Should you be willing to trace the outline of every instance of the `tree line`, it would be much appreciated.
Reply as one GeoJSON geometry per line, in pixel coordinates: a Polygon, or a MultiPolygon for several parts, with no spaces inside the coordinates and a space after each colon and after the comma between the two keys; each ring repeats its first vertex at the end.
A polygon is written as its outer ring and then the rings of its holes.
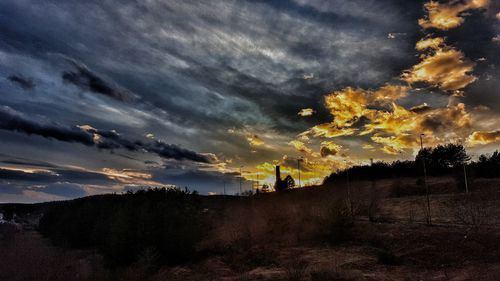
{"type": "Polygon", "coordinates": [[[463,173],[464,167],[470,177],[477,177],[488,178],[500,176],[500,153],[496,151],[489,155],[486,154],[480,155],[477,161],[472,161],[466,150],[461,144],[451,144],[439,145],[435,147],[421,149],[416,156],[414,160],[407,160],[403,161],[399,160],[390,163],[381,161],[375,162],[369,165],[358,165],[332,173],[324,179],[324,184],[333,183],[339,181],[344,181],[348,175],[351,180],[364,180],[381,179],[405,177],[423,177],[423,164],[425,163],[426,170],[428,176],[455,175],[463,173]]]}

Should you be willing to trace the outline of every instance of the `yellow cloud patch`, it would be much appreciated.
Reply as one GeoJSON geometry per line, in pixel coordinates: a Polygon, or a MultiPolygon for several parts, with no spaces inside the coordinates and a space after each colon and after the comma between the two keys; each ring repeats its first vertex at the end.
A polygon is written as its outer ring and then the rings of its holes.
{"type": "Polygon", "coordinates": [[[289,142],[289,145],[293,146],[297,151],[307,154],[311,154],[312,153],[312,149],[308,148],[304,143],[298,140],[293,140],[289,142]]]}
{"type": "Polygon", "coordinates": [[[487,7],[490,1],[488,0],[468,0],[464,1],[450,1],[447,3],[440,3],[436,1],[431,1],[425,4],[424,6],[428,13],[426,17],[418,21],[419,25],[425,28],[435,28],[443,30],[451,29],[460,26],[464,21],[464,12],[471,9],[479,9],[487,7]]]}
{"type": "Polygon", "coordinates": [[[500,130],[496,130],[492,131],[478,131],[474,132],[468,137],[467,142],[469,144],[473,146],[478,145],[482,145],[496,142],[500,141],[500,130]]]}
{"type": "Polygon", "coordinates": [[[420,51],[427,49],[440,49],[440,45],[441,47],[444,43],[444,39],[441,37],[438,37],[434,38],[426,38],[422,39],[416,43],[416,47],[415,48],[420,51]]]}
{"type": "Polygon", "coordinates": [[[304,108],[306,109],[301,109],[301,111],[299,111],[298,115],[304,117],[312,116],[315,112],[312,108],[304,108]]]}

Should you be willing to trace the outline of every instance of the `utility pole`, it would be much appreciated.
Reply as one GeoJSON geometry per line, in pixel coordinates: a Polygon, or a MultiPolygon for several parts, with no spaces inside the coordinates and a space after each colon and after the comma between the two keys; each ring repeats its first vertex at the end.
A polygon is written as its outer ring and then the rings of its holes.
{"type": "Polygon", "coordinates": [[[350,189],[349,169],[347,166],[347,160],[346,162],[346,168],[347,186],[347,199],[349,204],[349,208],[350,210],[351,216],[354,216],[353,211],[353,206],[351,198],[350,189]]]}
{"type": "MultiPolygon", "coordinates": [[[[470,193],[469,192],[468,187],[467,175],[466,168],[466,163],[464,160],[463,165],[463,170],[464,174],[465,186],[466,194],[470,193]]],[[[464,151],[465,149],[465,142],[464,142],[461,140],[459,141],[464,144],[463,145],[464,151]]]]}
{"type": "Polygon", "coordinates": [[[427,224],[431,225],[431,213],[430,204],[429,191],[427,183],[427,178],[425,160],[425,155],[423,152],[423,138],[424,134],[420,134],[420,140],[422,155],[422,160],[424,176],[424,185],[426,190],[427,210],[427,224]]]}
{"type": "Polygon", "coordinates": [[[240,166],[239,170],[240,174],[239,189],[239,194],[241,198],[242,195],[242,167],[244,166],[240,166]]]}
{"type": "Polygon", "coordinates": [[[464,161],[463,165],[464,177],[465,182],[465,186],[466,194],[470,193],[469,192],[468,187],[467,177],[466,168],[466,164],[464,161]]]}

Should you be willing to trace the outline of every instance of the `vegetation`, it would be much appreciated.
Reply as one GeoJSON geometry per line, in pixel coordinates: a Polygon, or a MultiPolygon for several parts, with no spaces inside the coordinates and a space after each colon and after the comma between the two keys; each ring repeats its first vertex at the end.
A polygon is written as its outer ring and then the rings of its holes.
{"type": "Polygon", "coordinates": [[[422,181],[423,172],[422,161],[425,161],[426,168],[428,176],[440,176],[447,175],[456,176],[457,180],[457,186],[463,190],[460,186],[464,186],[464,169],[465,167],[471,181],[475,177],[498,177],[498,171],[500,171],[500,154],[497,150],[491,155],[481,155],[478,161],[474,162],[470,162],[470,157],[463,146],[459,144],[449,144],[445,145],[439,145],[433,148],[425,148],[419,151],[414,161],[395,161],[391,163],[381,162],[376,162],[371,165],[358,165],[333,173],[325,178],[324,184],[327,185],[345,181],[348,174],[351,179],[360,180],[375,180],[393,178],[401,178],[410,177],[417,178],[422,181]]]}
{"type": "Polygon", "coordinates": [[[72,201],[50,208],[40,221],[39,229],[41,233],[51,239],[55,244],[77,248],[97,248],[111,265],[127,265],[141,260],[148,259],[152,262],[171,264],[178,264],[191,259],[195,251],[195,246],[200,240],[203,232],[202,211],[197,193],[173,189],[152,189],[146,191],[142,190],[124,195],[114,195],[80,199],[72,201]]]}

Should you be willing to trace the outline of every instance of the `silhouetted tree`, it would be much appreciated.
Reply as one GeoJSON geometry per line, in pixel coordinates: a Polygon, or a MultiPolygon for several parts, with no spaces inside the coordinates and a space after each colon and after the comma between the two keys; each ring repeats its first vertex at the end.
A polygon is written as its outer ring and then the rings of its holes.
{"type": "Polygon", "coordinates": [[[429,174],[437,175],[447,171],[451,171],[453,168],[462,167],[470,158],[467,154],[465,149],[462,145],[458,144],[448,144],[444,145],[439,145],[433,148],[425,148],[419,151],[414,162],[421,163],[424,158],[429,174]]]}
{"type": "Polygon", "coordinates": [[[291,175],[287,175],[283,181],[286,187],[286,189],[290,189],[294,187],[295,187],[295,182],[291,175]]]}
{"type": "Polygon", "coordinates": [[[499,151],[495,151],[492,155],[489,156],[484,154],[480,155],[478,162],[474,163],[473,164],[474,170],[476,171],[476,175],[479,177],[495,177],[499,176],[500,166],[500,155],[499,151]]]}

